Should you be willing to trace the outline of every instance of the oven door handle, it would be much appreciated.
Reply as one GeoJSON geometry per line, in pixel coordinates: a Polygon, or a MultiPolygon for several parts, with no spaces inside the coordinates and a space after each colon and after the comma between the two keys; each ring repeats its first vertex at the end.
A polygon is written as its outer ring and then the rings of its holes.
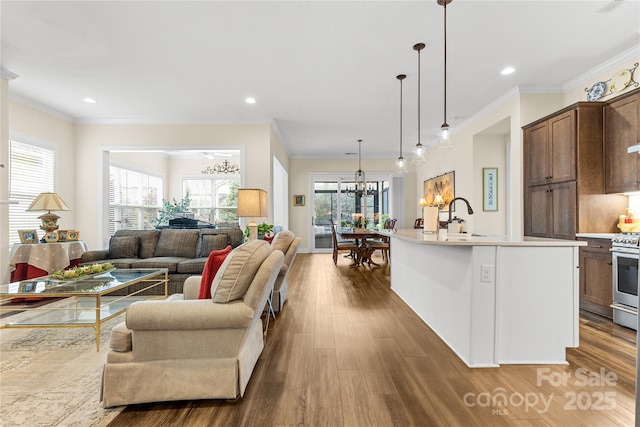
{"type": "Polygon", "coordinates": [[[628,313],[633,315],[637,315],[638,313],[632,309],[624,307],[624,306],[617,304],[612,304],[611,303],[610,308],[628,313]]]}
{"type": "Polygon", "coordinates": [[[640,249],[632,248],[612,248],[608,250],[613,253],[618,253],[636,255],[640,255],[640,249]]]}

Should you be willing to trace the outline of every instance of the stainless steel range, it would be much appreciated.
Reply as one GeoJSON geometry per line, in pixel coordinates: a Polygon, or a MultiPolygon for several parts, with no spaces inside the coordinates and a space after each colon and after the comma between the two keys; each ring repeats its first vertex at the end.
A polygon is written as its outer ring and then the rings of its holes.
{"type": "Polygon", "coordinates": [[[620,233],[613,236],[612,241],[613,292],[613,303],[611,306],[613,310],[613,321],[618,324],[637,330],[638,296],[638,289],[639,285],[638,276],[638,267],[640,256],[640,233],[634,232],[632,233],[620,233]]]}

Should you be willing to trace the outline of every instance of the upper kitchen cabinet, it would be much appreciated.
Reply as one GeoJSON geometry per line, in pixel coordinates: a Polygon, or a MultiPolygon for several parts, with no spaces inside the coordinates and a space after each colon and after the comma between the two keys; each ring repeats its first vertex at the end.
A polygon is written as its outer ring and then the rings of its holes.
{"type": "Polygon", "coordinates": [[[523,127],[524,185],[524,235],[572,240],[577,232],[615,232],[615,223],[620,212],[624,212],[627,202],[624,196],[604,195],[603,128],[603,102],[579,102],[523,127]]]}
{"type": "Polygon", "coordinates": [[[610,193],[616,193],[640,191],[640,155],[636,153],[628,154],[627,148],[640,143],[640,89],[635,89],[610,101],[604,108],[605,179],[605,192],[610,193]]]}
{"type": "Polygon", "coordinates": [[[575,146],[576,142],[575,127],[576,114],[575,110],[571,110],[538,123],[530,127],[525,128],[525,139],[528,145],[529,154],[528,159],[529,165],[527,169],[529,185],[537,185],[575,180],[576,176],[576,165],[575,146]]]}

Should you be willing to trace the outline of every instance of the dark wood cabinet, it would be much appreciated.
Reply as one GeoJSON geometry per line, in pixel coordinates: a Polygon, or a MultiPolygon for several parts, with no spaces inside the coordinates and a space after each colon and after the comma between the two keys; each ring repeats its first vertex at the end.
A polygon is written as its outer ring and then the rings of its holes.
{"type": "Polygon", "coordinates": [[[640,144],[640,88],[611,100],[604,108],[605,171],[605,192],[613,193],[640,191],[640,154],[633,153],[629,155],[627,148],[633,145],[640,144]]]}
{"type": "Polygon", "coordinates": [[[530,210],[525,213],[525,217],[528,218],[529,234],[526,235],[541,237],[550,237],[573,240],[575,237],[575,216],[577,199],[576,196],[576,181],[569,181],[562,183],[533,186],[529,188],[530,203],[527,205],[530,210]]]}
{"type": "Polygon", "coordinates": [[[612,319],[612,310],[610,306],[612,303],[612,257],[609,250],[611,247],[611,241],[607,239],[601,239],[579,238],[589,244],[579,248],[579,264],[580,268],[579,279],[579,294],[580,308],[587,310],[606,317],[612,319]]]}
{"type": "Polygon", "coordinates": [[[576,179],[575,130],[576,110],[570,110],[542,122],[526,130],[530,154],[528,158],[529,163],[529,185],[537,185],[567,181],[576,179]]]}
{"type": "Polygon", "coordinates": [[[618,216],[627,207],[627,199],[622,195],[604,195],[603,128],[603,102],[579,102],[523,127],[524,185],[524,235],[564,239],[574,239],[577,232],[604,233],[616,232],[615,226],[618,216]]]}

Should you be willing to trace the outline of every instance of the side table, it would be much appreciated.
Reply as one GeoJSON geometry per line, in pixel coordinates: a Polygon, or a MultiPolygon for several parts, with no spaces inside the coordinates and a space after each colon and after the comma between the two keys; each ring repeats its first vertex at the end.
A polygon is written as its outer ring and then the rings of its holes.
{"type": "Polygon", "coordinates": [[[79,264],[81,255],[88,249],[85,241],[76,241],[48,243],[22,244],[18,243],[14,244],[10,252],[9,261],[11,272],[10,280],[12,282],[40,277],[51,273],[54,271],[61,270],[79,264]]]}

